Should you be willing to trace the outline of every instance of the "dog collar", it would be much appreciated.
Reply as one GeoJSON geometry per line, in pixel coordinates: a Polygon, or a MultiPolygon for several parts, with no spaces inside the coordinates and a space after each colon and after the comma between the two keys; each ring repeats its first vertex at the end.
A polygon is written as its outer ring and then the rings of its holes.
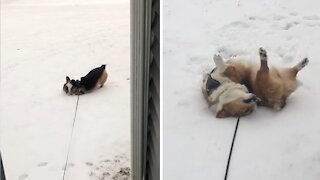
{"type": "Polygon", "coordinates": [[[220,82],[216,80],[211,77],[211,74],[208,74],[208,77],[206,85],[206,91],[208,95],[209,95],[221,85],[221,84],[220,82]]]}

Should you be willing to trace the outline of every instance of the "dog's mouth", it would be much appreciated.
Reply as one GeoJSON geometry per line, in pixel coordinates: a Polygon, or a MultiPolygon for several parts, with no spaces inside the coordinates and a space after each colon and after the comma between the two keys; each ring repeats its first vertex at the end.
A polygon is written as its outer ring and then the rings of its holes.
{"type": "Polygon", "coordinates": [[[256,103],[260,102],[261,101],[259,97],[258,99],[258,97],[254,95],[254,96],[251,97],[247,99],[244,99],[243,102],[247,104],[256,103]]]}

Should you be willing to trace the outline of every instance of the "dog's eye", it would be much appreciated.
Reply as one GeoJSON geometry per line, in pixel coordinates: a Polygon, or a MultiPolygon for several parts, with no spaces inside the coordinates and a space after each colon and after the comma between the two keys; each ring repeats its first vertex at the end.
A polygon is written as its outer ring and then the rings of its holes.
{"type": "Polygon", "coordinates": [[[242,102],[247,103],[257,102],[258,100],[259,99],[255,96],[253,96],[247,99],[242,100],[244,101],[242,102]]]}

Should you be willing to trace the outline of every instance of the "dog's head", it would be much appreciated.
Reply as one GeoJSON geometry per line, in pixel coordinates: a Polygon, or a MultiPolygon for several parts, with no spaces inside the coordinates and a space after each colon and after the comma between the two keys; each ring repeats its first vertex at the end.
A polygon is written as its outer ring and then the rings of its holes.
{"type": "Polygon", "coordinates": [[[66,82],[63,87],[63,91],[67,94],[71,95],[76,94],[78,95],[80,91],[79,89],[81,89],[81,85],[79,80],[75,80],[73,79],[71,80],[67,75],[66,78],[66,82]]]}
{"type": "Polygon", "coordinates": [[[216,113],[217,111],[216,118],[234,117],[238,117],[247,115],[254,111],[256,107],[259,100],[256,95],[248,92],[248,88],[245,86],[235,82],[228,77],[223,74],[228,71],[230,66],[227,65],[219,55],[215,55],[214,60],[217,67],[205,76],[204,74],[203,85],[202,89],[209,106],[216,104],[216,113]],[[217,80],[221,83],[220,87],[212,94],[208,94],[205,90],[209,81],[210,76],[217,80]]]}
{"type": "Polygon", "coordinates": [[[242,89],[233,89],[231,90],[226,92],[222,94],[221,95],[218,109],[217,107],[217,112],[216,117],[218,118],[235,117],[239,117],[247,115],[254,111],[257,106],[257,103],[259,100],[256,95],[249,93],[246,91],[242,89]]]}
{"type": "Polygon", "coordinates": [[[212,105],[216,110],[217,114],[216,115],[217,118],[236,117],[244,116],[249,114],[254,111],[256,107],[259,100],[254,94],[248,92],[248,90],[245,86],[238,83],[233,82],[224,78],[219,78],[218,74],[211,72],[214,74],[205,74],[203,78],[204,78],[202,87],[202,91],[204,96],[210,108],[212,105]],[[212,82],[209,81],[211,75],[219,80],[220,86],[213,91],[211,91],[211,87],[207,84],[212,82]]]}

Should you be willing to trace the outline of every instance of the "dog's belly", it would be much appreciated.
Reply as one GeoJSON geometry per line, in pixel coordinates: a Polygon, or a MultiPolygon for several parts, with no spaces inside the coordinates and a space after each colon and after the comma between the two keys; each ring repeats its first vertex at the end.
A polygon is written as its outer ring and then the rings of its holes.
{"type": "Polygon", "coordinates": [[[258,105],[264,106],[273,107],[275,103],[281,104],[281,108],[284,107],[285,103],[286,96],[285,93],[285,86],[283,81],[281,78],[280,74],[280,70],[275,67],[271,67],[269,70],[268,76],[270,77],[271,81],[262,81],[258,79],[257,78],[257,74],[259,70],[259,69],[252,68],[250,74],[250,79],[247,83],[243,84],[248,87],[249,91],[258,96],[261,100],[260,104],[258,105]]]}

